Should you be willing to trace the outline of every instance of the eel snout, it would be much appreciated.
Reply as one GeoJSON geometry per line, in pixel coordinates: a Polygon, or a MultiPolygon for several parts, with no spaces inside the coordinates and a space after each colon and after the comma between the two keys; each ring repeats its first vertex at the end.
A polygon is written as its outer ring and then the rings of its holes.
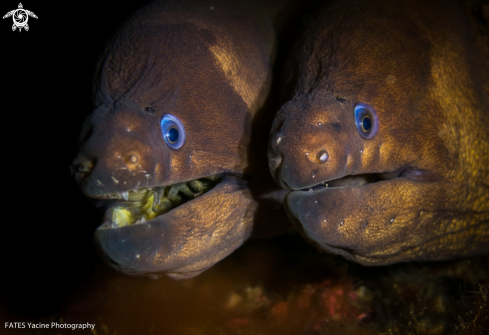
{"type": "Polygon", "coordinates": [[[148,129],[156,122],[156,117],[150,113],[142,111],[140,106],[130,102],[121,101],[113,105],[107,104],[96,109],[93,114],[85,123],[81,138],[82,142],[79,154],[73,162],[72,169],[82,192],[89,197],[102,197],[108,194],[117,194],[121,197],[130,190],[136,190],[143,187],[150,187],[155,186],[155,170],[157,166],[165,166],[163,162],[168,155],[166,151],[160,149],[158,140],[151,132],[143,130],[148,129]],[[160,155],[156,156],[152,153],[159,151],[160,155]]]}
{"type": "Polygon", "coordinates": [[[271,132],[268,153],[270,171],[279,185],[285,188],[297,190],[316,185],[324,181],[340,178],[348,174],[361,173],[359,168],[362,164],[363,144],[359,141],[352,141],[355,135],[350,127],[346,125],[345,118],[342,105],[334,101],[324,109],[303,106],[300,101],[292,101],[283,106],[275,120],[271,132]],[[292,114],[295,118],[285,118],[292,114]]]}

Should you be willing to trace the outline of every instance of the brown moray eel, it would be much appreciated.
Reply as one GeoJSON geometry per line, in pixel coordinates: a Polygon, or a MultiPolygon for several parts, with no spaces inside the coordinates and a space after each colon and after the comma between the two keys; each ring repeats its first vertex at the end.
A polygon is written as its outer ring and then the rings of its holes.
{"type": "Polygon", "coordinates": [[[286,191],[276,187],[267,170],[266,147],[274,110],[265,105],[271,85],[272,64],[276,47],[276,16],[281,17],[280,3],[240,1],[156,1],[140,9],[124,25],[109,44],[101,60],[95,82],[95,108],[82,127],[79,153],[73,163],[76,179],[83,193],[105,208],[103,224],[96,230],[94,238],[97,251],[109,265],[123,273],[137,275],[164,272],[175,278],[187,278],[197,275],[231,253],[245,241],[259,222],[288,221],[282,209],[286,191]],[[260,129],[253,124],[260,114],[262,120],[269,119],[267,128],[260,129]],[[256,145],[261,148],[262,156],[257,153],[256,145]],[[260,213],[259,206],[269,208],[260,213]]]}
{"type": "Polygon", "coordinates": [[[335,253],[365,265],[381,265],[410,260],[440,260],[487,252],[489,248],[489,100],[488,63],[475,41],[471,21],[464,5],[453,1],[374,1],[332,1],[324,7],[308,31],[285,69],[284,92],[289,92],[288,100],[277,114],[272,127],[268,153],[270,171],[281,186],[295,190],[286,197],[286,209],[294,225],[304,237],[320,250],[335,253]]]}

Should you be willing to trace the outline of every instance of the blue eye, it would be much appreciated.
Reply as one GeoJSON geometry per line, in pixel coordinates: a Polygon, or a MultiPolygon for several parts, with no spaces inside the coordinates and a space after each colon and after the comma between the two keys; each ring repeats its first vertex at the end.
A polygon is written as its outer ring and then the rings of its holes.
{"type": "Polygon", "coordinates": [[[185,141],[185,131],[183,125],[178,118],[170,114],[163,115],[161,122],[161,128],[164,140],[170,148],[174,149],[178,149],[184,145],[185,141]]]}
{"type": "Polygon", "coordinates": [[[175,128],[170,128],[168,131],[167,135],[167,139],[173,144],[174,143],[178,140],[179,136],[179,133],[177,129],[175,128]]]}
{"type": "Polygon", "coordinates": [[[355,121],[357,130],[362,137],[366,139],[371,139],[377,134],[378,130],[378,120],[377,115],[374,109],[368,105],[363,103],[358,103],[354,109],[355,117],[355,121]]]}

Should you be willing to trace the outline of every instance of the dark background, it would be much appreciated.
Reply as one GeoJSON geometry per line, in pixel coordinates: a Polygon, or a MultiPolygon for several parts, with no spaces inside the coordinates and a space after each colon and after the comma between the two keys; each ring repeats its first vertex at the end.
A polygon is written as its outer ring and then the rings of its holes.
{"type": "MultiPolygon", "coordinates": [[[[71,296],[79,284],[91,276],[94,262],[99,262],[91,243],[92,233],[102,217],[80,192],[70,174],[69,165],[76,154],[78,133],[84,119],[92,109],[91,86],[97,60],[107,40],[128,16],[147,1],[109,1],[72,2],[22,1],[24,8],[35,13],[39,19],[29,18],[29,31],[11,31],[12,17],[0,20],[1,75],[2,153],[3,159],[2,170],[3,192],[1,230],[1,267],[0,305],[21,313],[48,314],[71,296]]],[[[1,16],[18,7],[18,1],[2,1],[0,7],[1,16]]]]}

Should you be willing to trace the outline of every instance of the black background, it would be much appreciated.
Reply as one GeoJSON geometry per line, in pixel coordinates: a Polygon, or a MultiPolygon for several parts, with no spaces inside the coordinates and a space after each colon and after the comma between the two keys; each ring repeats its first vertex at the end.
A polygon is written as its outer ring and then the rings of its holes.
{"type": "MultiPolygon", "coordinates": [[[[36,316],[48,315],[71,297],[92,274],[94,263],[100,262],[92,246],[92,234],[102,216],[79,191],[70,173],[69,166],[76,153],[78,135],[82,122],[92,109],[91,88],[95,66],[105,44],[121,23],[133,12],[148,1],[96,1],[68,2],[22,1],[24,8],[35,13],[39,19],[29,18],[29,31],[12,31],[12,17],[0,20],[1,63],[2,67],[1,84],[2,143],[1,147],[2,213],[0,238],[1,250],[0,308],[6,308],[9,313],[36,316]]],[[[2,16],[19,5],[17,1],[1,1],[0,10],[2,16]]]]}

